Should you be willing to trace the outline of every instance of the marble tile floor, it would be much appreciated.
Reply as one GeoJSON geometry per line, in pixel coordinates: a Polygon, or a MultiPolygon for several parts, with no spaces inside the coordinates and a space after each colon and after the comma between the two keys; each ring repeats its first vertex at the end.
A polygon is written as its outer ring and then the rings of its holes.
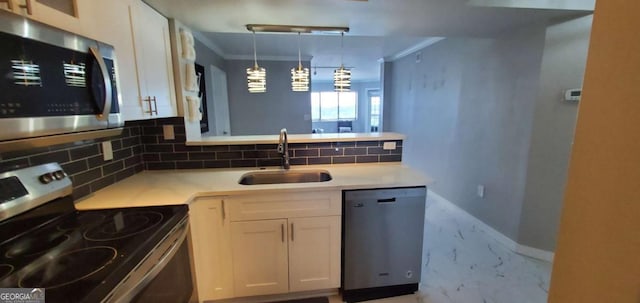
{"type": "MultiPolygon", "coordinates": [[[[547,301],[551,267],[551,263],[523,256],[512,251],[484,231],[471,220],[441,198],[429,192],[427,199],[425,232],[424,238],[422,280],[419,293],[412,295],[370,301],[366,303],[543,303],[547,301]]],[[[339,296],[330,298],[330,303],[341,302],[339,296]]]]}

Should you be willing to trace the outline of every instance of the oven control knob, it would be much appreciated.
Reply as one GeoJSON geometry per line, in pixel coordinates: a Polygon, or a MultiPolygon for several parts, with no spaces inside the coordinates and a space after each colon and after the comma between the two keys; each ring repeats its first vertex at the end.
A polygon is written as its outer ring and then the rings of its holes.
{"type": "Polygon", "coordinates": [[[54,177],[52,173],[48,173],[41,175],[39,178],[40,182],[44,184],[47,184],[53,181],[54,179],[54,177]]]}
{"type": "Polygon", "coordinates": [[[64,171],[60,170],[53,172],[53,178],[56,180],[60,180],[66,177],[66,175],[64,171]]]}

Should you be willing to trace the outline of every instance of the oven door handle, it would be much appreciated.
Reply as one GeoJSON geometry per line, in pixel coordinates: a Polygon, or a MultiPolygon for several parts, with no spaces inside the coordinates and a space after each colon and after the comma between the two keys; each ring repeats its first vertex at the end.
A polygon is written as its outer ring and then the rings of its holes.
{"type": "Polygon", "coordinates": [[[100,70],[103,79],[104,91],[104,105],[103,110],[101,114],[97,114],[96,117],[99,120],[108,120],[109,115],[111,110],[112,98],[112,87],[111,80],[109,76],[109,72],[107,68],[106,64],[98,48],[94,47],[90,47],[89,51],[96,61],[100,70]]]}
{"type": "Polygon", "coordinates": [[[157,263],[150,269],[146,273],[141,279],[131,286],[116,292],[113,297],[107,299],[106,302],[115,302],[120,303],[129,302],[145,288],[166,266],[171,260],[187,237],[188,229],[189,231],[188,217],[178,224],[178,227],[163,241],[175,239],[173,244],[163,252],[157,263]],[[175,237],[171,237],[179,232],[179,236],[175,237]]]}

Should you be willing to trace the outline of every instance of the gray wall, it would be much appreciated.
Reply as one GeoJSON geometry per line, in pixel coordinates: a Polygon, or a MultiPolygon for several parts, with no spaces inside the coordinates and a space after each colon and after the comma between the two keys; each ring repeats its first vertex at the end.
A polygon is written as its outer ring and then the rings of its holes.
{"type": "Polygon", "coordinates": [[[196,57],[196,62],[204,66],[213,65],[221,69],[224,67],[225,61],[221,56],[210,49],[202,43],[196,38],[194,38],[195,43],[196,57]]]}
{"type": "Polygon", "coordinates": [[[527,157],[544,40],[544,26],[532,26],[510,32],[494,39],[447,39],[422,50],[422,59],[418,64],[414,54],[394,62],[392,68],[392,92],[390,100],[385,96],[385,102],[390,103],[390,130],[407,134],[403,150],[403,160],[434,178],[433,190],[510,238],[517,239],[525,185],[527,157]],[[486,185],[486,194],[484,200],[475,195],[478,184],[486,185]]]}
{"type": "MultiPolygon", "coordinates": [[[[369,108],[367,90],[374,89],[380,89],[380,82],[376,81],[366,81],[364,82],[352,82],[352,86],[351,91],[357,92],[358,96],[358,115],[357,120],[353,121],[353,132],[369,132],[369,129],[367,129],[369,108]]],[[[333,133],[338,132],[337,126],[337,122],[312,122],[313,128],[320,128],[324,129],[325,133],[333,133]]],[[[325,82],[313,81],[311,90],[314,92],[327,91],[333,91],[334,89],[333,82],[325,82]]]]}
{"type": "Polygon", "coordinates": [[[591,20],[589,16],[575,20],[551,25],[535,24],[506,32],[493,39],[477,39],[457,38],[447,39],[421,50],[421,62],[416,62],[416,53],[391,63],[391,71],[391,93],[384,92],[389,121],[385,128],[406,134],[403,161],[434,178],[433,190],[513,240],[525,245],[546,250],[553,250],[576,114],[576,106],[561,102],[561,92],[566,89],[579,87],[583,75],[591,20]],[[479,198],[476,194],[477,185],[485,185],[485,198],[479,198]]]}
{"type": "Polygon", "coordinates": [[[592,15],[570,21],[558,23],[547,28],[540,78],[540,86],[536,104],[531,145],[528,160],[527,181],[520,227],[518,242],[525,245],[551,251],[555,250],[556,239],[562,206],[563,196],[578,107],[577,103],[568,103],[563,101],[563,90],[581,87],[584,73],[592,20],[592,15]]]}
{"type": "MultiPolygon", "coordinates": [[[[291,92],[291,78],[290,69],[297,66],[298,61],[258,61],[259,66],[266,68],[267,76],[267,93],[249,93],[247,89],[246,68],[253,66],[253,60],[226,60],[225,69],[227,75],[230,118],[232,135],[254,135],[277,134],[281,128],[287,128],[289,133],[311,133],[311,119],[310,92],[291,92]]],[[[309,62],[303,62],[303,66],[309,66],[309,62]]]]}
{"type": "Polygon", "coordinates": [[[392,74],[393,68],[393,62],[380,62],[380,82],[381,92],[380,90],[382,105],[382,109],[381,116],[382,114],[381,125],[381,131],[391,131],[390,122],[391,118],[391,114],[393,89],[393,78],[392,74]],[[385,101],[389,99],[389,102],[385,101]]]}
{"type": "Polygon", "coordinates": [[[213,131],[215,125],[213,121],[214,116],[212,112],[213,106],[213,82],[211,78],[211,64],[221,69],[224,69],[224,59],[219,55],[210,49],[194,37],[196,56],[196,63],[197,63],[205,67],[205,77],[206,81],[205,85],[207,94],[207,101],[208,119],[209,123],[210,131],[213,131]]]}

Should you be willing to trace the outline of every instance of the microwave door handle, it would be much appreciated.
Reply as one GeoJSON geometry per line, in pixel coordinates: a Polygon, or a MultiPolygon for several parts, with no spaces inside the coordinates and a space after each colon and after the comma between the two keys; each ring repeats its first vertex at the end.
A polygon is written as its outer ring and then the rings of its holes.
{"type": "Polygon", "coordinates": [[[112,88],[111,81],[107,67],[103,58],[99,50],[95,47],[90,47],[89,49],[91,54],[95,59],[101,72],[104,83],[104,95],[105,97],[103,111],[102,113],[97,115],[97,120],[108,120],[108,117],[111,110],[112,96],[112,88]]]}

